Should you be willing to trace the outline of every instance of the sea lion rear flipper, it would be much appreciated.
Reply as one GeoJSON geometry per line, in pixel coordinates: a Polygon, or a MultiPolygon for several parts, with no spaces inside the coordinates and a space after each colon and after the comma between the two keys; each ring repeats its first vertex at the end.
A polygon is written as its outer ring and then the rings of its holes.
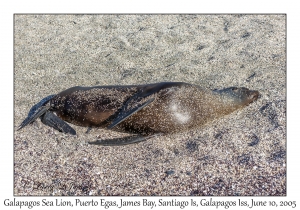
{"type": "Polygon", "coordinates": [[[150,98],[150,99],[145,102],[146,103],[136,105],[134,108],[126,110],[127,106],[128,108],[128,103],[125,105],[118,115],[114,120],[111,125],[106,128],[110,129],[114,127],[118,124],[120,123],[129,117],[143,108],[149,104],[154,101],[155,98],[150,98]]]}
{"type": "Polygon", "coordinates": [[[54,128],[55,129],[61,132],[72,134],[72,135],[76,135],[76,131],[70,126],[65,122],[58,117],[56,115],[49,111],[47,111],[41,118],[42,123],[44,123],[44,124],[54,128]]]}
{"type": "Polygon", "coordinates": [[[20,124],[17,130],[19,130],[36,120],[36,119],[46,113],[49,108],[49,106],[40,106],[42,107],[37,108],[34,113],[29,113],[27,118],[20,124]]]}
{"type": "Polygon", "coordinates": [[[121,138],[117,138],[108,140],[98,140],[94,142],[87,142],[90,144],[106,146],[119,146],[126,145],[130,144],[137,143],[147,140],[153,137],[158,136],[156,135],[146,136],[142,136],[138,135],[140,136],[130,136],[121,138]]]}
{"type": "Polygon", "coordinates": [[[56,95],[50,95],[44,98],[39,102],[32,107],[29,112],[27,117],[20,125],[17,130],[19,130],[36,120],[36,119],[44,114],[50,107],[51,106],[44,106],[56,95]]]}

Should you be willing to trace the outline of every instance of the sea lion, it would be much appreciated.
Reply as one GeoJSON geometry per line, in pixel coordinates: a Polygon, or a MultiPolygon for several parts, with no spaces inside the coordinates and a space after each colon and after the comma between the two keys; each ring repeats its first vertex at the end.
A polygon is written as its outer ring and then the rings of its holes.
{"type": "Polygon", "coordinates": [[[81,126],[94,127],[100,127],[123,132],[127,132],[139,135],[118,139],[92,142],[90,143],[105,145],[123,145],[143,141],[155,135],[179,132],[203,125],[209,121],[230,113],[249,104],[257,99],[259,95],[259,91],[253,91],[243,87],[239,88],[235,87],[226,88],[221,90],[209,90],[196,85],[180,82],[165,82],[160,83],[141,85],[119,86],[72,87],[55,95],[48,96],[32,107],[27,117],[21,124],[18,129],[19,130],[40,117],[43,123],[65,133],[75,135],[76,131],[65,122],[81,126]]]}

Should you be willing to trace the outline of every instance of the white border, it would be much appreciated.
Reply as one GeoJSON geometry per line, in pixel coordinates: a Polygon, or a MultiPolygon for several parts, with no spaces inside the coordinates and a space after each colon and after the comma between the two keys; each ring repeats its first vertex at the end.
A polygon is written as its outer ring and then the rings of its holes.
{"type": "MultiPolygon", "coordinates": [[[[300,138],[297,132],[299,125],[299,72],[299,26],[300,19],[297,5],[286,1],[259,1],[255,0],[249,1],[195,1],[164,1],[160,0],[144,1],[139,0],[99,1],[82,1],[80,5],[75,1],[64,1],[60,0],[44,1],[15,1],[1,3],[1,31],[0,36],[1,48],[1,78],[1,114],[0,126],[2,135],[1,142],[1,186],[1,193],[0,200],[3,207],[3,202],[5,198],[13,199],[13,93],[13,14],[16,13],[287,13],[287,56],[287,79],[288,83],[287,118],[288,131],[287,136],[287,156],[288,160],[287,167],[287,197],[256,197],[255,200],[296,200],[298,205],[300,205],[298,192],[300,188],[298,179],[299,171],[299,146],[300,138]]],[[[44,199],[41,197],[16,197],[20,200],[39,200],[44,199]]],[[[234,200],[239,199],[234,197],[214,197],[214,199],[221,200],[234,200]]],[[[189,200],[190,198],[180,196],[179,200],[189,200]]],[[[83,200],[90,200],[93,198],[87,198],[79,197],[83,200]]],[[[110,200],[118,200],[118,197],[114,197],[110,200]]],[[[151,200],[157,200],[161,197],[156,197],[151,200]]],[[[143,198],[129,198],[132,200],[143,198]]],[[[250,201],[251,197],[244,198],[250,201]]]]}

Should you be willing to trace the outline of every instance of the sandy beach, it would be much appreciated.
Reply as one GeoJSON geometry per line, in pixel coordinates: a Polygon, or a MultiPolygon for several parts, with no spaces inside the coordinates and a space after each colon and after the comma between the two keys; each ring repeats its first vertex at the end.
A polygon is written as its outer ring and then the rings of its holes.
{"type": "Polygon", "coordinates": [[[14,20],[14,195],[133,195],[144,196],[157,195],[161,196],[178,195],[242,196],[267,195],[285,196],[287,194],[286,183],[286,15],[280,15],[35,15],[26,15],[16,14],[14,20]],[[88,144],[87,142],[114,137],[121,137],[125,134],[103,129],[92,129],[90,133],[86,133],[87,128],[71,125],[77,132],[76,137],[61,133],[45,125],[38,120],[19,131],[15,130],[26,117],[31,107],[45,97],[75,86],[118,85],[144,84],[167,81],[185,82],[211,89],[221,89],[227,87],[244,87],[261,92],[261,98],[248,106],[219,119],[211,122],[200,128],[165,136],[159,136],[137,144],[109,147],[88,144]]]}

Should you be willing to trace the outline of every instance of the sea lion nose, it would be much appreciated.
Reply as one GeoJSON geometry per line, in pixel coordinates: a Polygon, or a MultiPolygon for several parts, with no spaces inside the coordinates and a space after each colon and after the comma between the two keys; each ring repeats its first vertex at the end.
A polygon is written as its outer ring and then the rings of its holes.
{"type": "Polygon", "coordinates": [[[257,100],[260,96],[259,92],[257,91],[249,91],[248,94],[249,99],[252,101],[253,101],[257,100]]]}

